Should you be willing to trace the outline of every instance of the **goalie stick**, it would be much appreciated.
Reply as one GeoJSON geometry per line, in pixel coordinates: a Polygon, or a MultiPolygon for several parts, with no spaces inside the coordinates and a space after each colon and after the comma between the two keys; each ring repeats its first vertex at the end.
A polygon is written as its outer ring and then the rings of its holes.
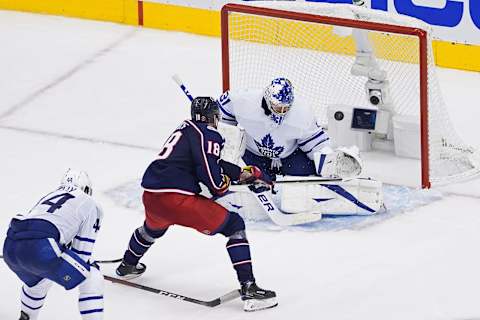
{"type": "Polygon", "coordinates": [[[219,305],[235,299],[240,297],[240,290],[236,289],[229,292],[219,297],[209,301],[206,301],[193,298],[170,292],[165,290],[153,288],[151,287],[135,283],[125,280],[105,275],[104,274],[104,279],[119,284],[135,288],[154,293],[180,300],[208,307],[215,307],[219,305]]]}

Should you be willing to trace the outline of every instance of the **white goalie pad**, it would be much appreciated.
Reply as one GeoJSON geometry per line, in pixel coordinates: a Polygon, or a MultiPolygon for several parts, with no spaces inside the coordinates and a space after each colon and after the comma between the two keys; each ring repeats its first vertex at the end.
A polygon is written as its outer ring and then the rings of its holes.
{"type": "Polygon", "coordinates": [[[321,213],[324,215],[370,215],[380,211],[383,207],[383,200],[382,183],[375,180],[363,178],[355,178],[338,182],[322,183],[308,183],[289,184],[282,186],[280,206],[281,210],[287,213],[295,213],[304,212],[321,213]]]}
{"type": "Polygon", "coordinates": [[[244,218],[251,221],[261,221],[270,218],[275,224],[284,226],[311,223],[319,220],[326,215],[371,215],[383,209],[383,200],[382,183],[375,180],[363,178],[357,178],[349,180],[325,180],[318,177],[292,177],[286,176],[274,186],[277,190],[276,194],[266,191],[257,193],[253,192],[245,185],[230,186],[231,192],[216,200],[228,210],[237,212],[244,218]]]}
{"type": "Polygon", "coordinates": [[[225,144],[221,154],[221,158],[226,161],[239,165],[240,165],[240,160],[244,153],[246,146],[245,131],[242,127],[230,125],[219,121],[217,129],[225,140],[225,144]]]}

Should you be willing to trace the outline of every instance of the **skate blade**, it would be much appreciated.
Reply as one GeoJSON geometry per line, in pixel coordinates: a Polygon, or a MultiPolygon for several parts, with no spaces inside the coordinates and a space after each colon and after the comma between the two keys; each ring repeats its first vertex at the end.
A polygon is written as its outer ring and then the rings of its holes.
{"type": "Polygon", "coordinates": [[[122,276],[121,276],[116,273],[115,272],[116,277],[123,280],[131,280],[139,277],[144,273],[138,274],[133,274],[122,276]]]}
{"type": "Polygon", "coordinates": [[[276,297],[272,298],[263,300],[257,300],[253,299],[249,300],[246,300],[244,304],[244,311],[248,312],[252,312],[257,311],[273,308],[279,305],[278,304],[276,297]]]}

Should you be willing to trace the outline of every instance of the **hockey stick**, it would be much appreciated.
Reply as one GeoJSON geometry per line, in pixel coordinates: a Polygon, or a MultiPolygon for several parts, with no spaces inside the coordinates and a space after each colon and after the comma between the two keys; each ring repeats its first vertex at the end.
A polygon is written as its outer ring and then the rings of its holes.
{"type": "Polygon", "coordinates": [[[327,183],[344,181],[346,179],[340,178],[323,178],[319,176],[309,176],[301,177],[295,176],[294,178],[292,177],[284,177],[280,178],[273,183],[277,184],[281,184],[298,183],[306,183],[310,184],[315,183],[327,183]]]}
{"type": "Polygon", "coordinates": [[[209,301],[204,301],[170,292],[163,290],[150,287],[135,283],[125,280],[105,275],[104,276],[105,279],[115,283],[135,288],[154,293],[180,300],[208,307],[215,307],[226,302],[233,300],[240,297],[240,290],[233,290],[219,297],[209,301]]]}
{"type": "Polygon", "coordinates": [[[172,78],[178,85],[179,86],[190,101],[193,101],[193,97],[189,92],[185,85],[183,83],[179,76],[176,74],[175,73],[172,77],[172,78]]]}
{"type": "Polygon", "coordinates": [[[117,258],[119,259],[105,260],[95,260],[94,262],[99,264],[103,264],[116,263],[120,262],[124,259],[121,258],[117,258]]]}
{"type": "MultiPolygon", "coordinates": [[[[170,292],[163,290],[150,287],[138,284],[121,279],[116,278],[104,275],[104,279],[119,284],[132,287],[143,290],[181,300],[209,307],[214,307],[240,297],[240,291],[237,289],[229,292],[219,297],[209,301],[204,301],[170,292]]],[[[113,260],[100,260],[94,261],[97,263],[112,263],[119,262],[123,259],[115,259],[113,260]]],[[[0,255],[0,259],[3,259],[3,255],[0,255]]]]}
{"type": "MultiPolygon", "coordinates": [[[[122,261],[122,258],[117,258],[119,259],[105,260],[95,260],[94,263],[103,264],[113,263],[117,263],[122,261]]],[[[3,255],[0,255],[0,259],[3,259],[3,255]]]]}

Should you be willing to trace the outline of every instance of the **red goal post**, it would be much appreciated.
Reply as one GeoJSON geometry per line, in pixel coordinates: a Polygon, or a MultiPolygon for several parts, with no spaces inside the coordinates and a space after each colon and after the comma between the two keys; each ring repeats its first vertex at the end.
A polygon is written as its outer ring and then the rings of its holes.
{"type": "MultiPolygon", "coordinates": [[[[241,28],[252,30],[257,28],[265,28],[265,25],[273,24],[266,20],[270,19],[328,26],[352,28],[373,31],[380,33],[409,36],[418,39],[418,48],[415,53],[418,65],[415,88],[410,92],[405,92],[405,95],[417,95],[419,109],[420,139],[421,185],[425,189],[431,187],[432,179],[431,163],[436,160],[431,158],[431,153],[437,154],[442,153],[429,147],[433,139],[429,135],[431,131],[429,127],[433,120],[429,118],[430,106],[429,93],[429,70],[432,66],[429,55],[430,38],[428,32],[421,27],[386,23],[374,21],[376,19],[360,19],[361,14],[354,15],[354,18],[338,16],[334,14],[324,15],[312,12],[303,4],[300,10],[295,3],[280,4],[276,1],[271,1],[271,4],[263,5],[226,4],[221,11],[222,74],[224,91],[244,86],[248,83],[254,86],[264,86],[268,82],[261,82],[251,81],[251,75],[247,82],[238,81],[232,85],[232,77],[241,68],[243,72],[260,72],[248,65],[248,61],[242,66],[236,66],[237,70],[232,70],[232,63],[242,59],[239,54],[232,52],[232,40],[240,43],[253,42],[262,43],[271,47],[290,47],[289,40],[293,40],[295,36],[286,36],[286,40],[270,39],[267,31],[267,37],[251,39],[246,36],[246,31],[237,31],[241,28]],[[255,17],[236,23],[232,17],[236,16],[255,17]]],[[[466,173],[460,169],[449,176],[438,178],[439,185],[462,177],[471,175],[473,171],[479,172],[477,167],[471,172],[466,173]]],[[[284,75],[283,67],[281,60],[275,71],[265,71],[284,75]]],[[[287,31],[281,33],[278,26],[273,26],[272,32],[276,33],[275,37],[282,37],[287,31]]],[[[321,4],[328,6],[338,6],[338,4],[321,4]]],[[[303,45],[292,45],[292,47],[299,48],[303,45]]],[[[409,103],[405,103],[406,109],[410,108],[409,103]]],[[[289,30],[297,26],[283,28],[289,30]]],[[[319,107],[320,112],[324,112],[323,107],[319,107]]],[[[317,4],[308,4],[312,8],[317,4]]],[[[436,142],[441,137],[434,137],[436,142]]],[[[322,39],[313,41],[321,43],[322,39]]],[[[285,63],[295,63],[295,61],[288,61],[285,63]]],[[[289,71],[285,71],[290,78],[289,71]]],[[[260,31],[248,31],[254,33],[260,31]]],[[[368,12],[364,10],[360,13],[368,12]]],[[[312,46],[322,46],[316,44],[312,46]]],[[[317,98],[322,96],[317,94],[317,98]]],[[[235,47],[239,48],[241,44],[235,47]]]]}

